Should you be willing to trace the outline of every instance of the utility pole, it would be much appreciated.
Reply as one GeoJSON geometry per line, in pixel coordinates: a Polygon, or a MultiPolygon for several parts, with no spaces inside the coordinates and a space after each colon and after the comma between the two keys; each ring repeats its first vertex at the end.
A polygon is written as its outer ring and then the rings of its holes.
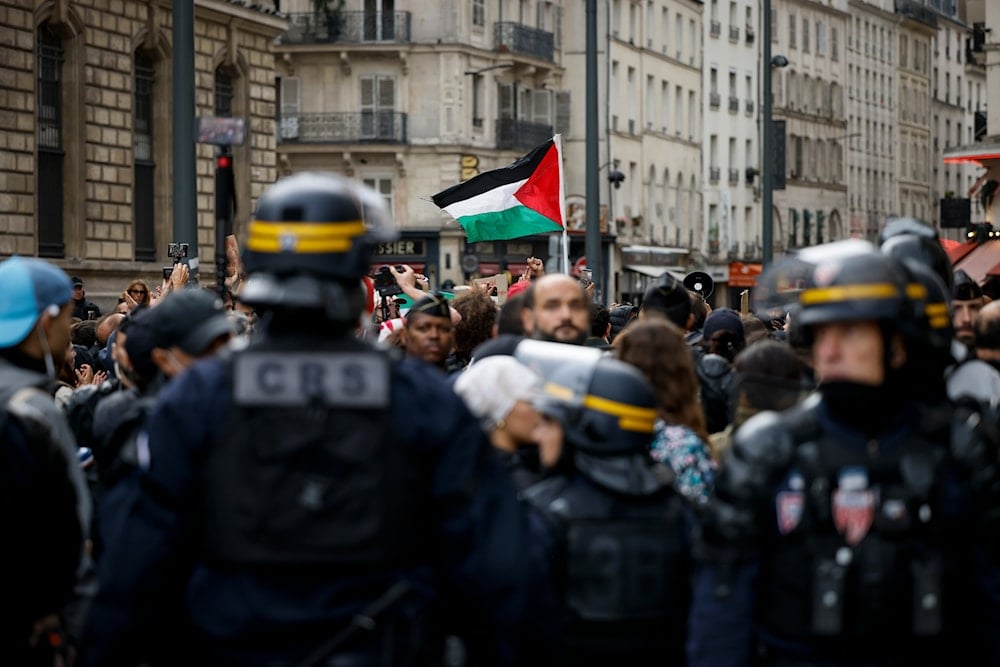
{"type": "Polygon", "coordinates": [[[599,192],[599,142],[597,36],[597,0],[586,0],[586,47],[585,62],[586,92],[585,108],[586,118],[585,156],[586,162],[586,226],[585,245],[586,265],[592,272],[592,276],[600,295],[608,295],[608,283],[601,256],[601,250],[599,192]]]}
{"type": "Polygon", "coordinates": [[[173,199],[173,241],[189,244],[188,262],[193,280],[197,279],[199,264],[198,255],[195,142],[194,129],[195,106],[194,57],[194,2],[190,0],[173,0],[172,51],[173,97],[172,121],[173,139],[172,189],[173,199]]]}
{"type": "Polygon", "coordinates": [[[773,166],[771,158],[773,144],[772,101],[771,0],[763,0],[763,5],[761,18],[762,24],[763,55],[761,109],[762,126],[762,155],[763,163],[760,170],[762,195],[762,258],[764,267],[773,261],[773,166]]]}

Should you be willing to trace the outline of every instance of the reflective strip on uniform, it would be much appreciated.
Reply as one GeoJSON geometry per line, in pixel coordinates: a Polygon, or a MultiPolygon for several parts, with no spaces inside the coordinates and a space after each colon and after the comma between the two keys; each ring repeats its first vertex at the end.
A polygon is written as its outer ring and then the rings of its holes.
{"type": "Polygon", "coordinates": [[[803,291],[800,298],[803,306],[816,305],[830,303],[836,303],[851,300],[876,300],[894,298],[899,296],[899,289],[891,283],[875,283],[869,284],[834,286],[808,289],[803,291]]]}
{"type": "Polygon", "coordinates": [[[549,382],[544,385],[543,389],[544,393],[548,394],[560,400],[569,401],[573,399],[573,392],[570,388],[550,382],[549,382]]]}
{"type": "Polygon", "coordinates": [[[353,245],[353,239],[363,236],[366,231],[364,223],[359,221],[316,223],[312,222],[305,223],[272,222],[255,220],[250,223],[248,229],[247,250],[268,253],[289,252],[308,253],[349,252],[353,245]]]}

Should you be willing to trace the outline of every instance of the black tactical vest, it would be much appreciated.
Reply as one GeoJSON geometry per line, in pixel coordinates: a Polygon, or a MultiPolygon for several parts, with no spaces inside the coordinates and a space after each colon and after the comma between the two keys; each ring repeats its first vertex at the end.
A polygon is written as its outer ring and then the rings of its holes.
{"type": "Polygon", "coordinates": [[[770,525],[775,526],[774,539],[767,539],[761,566],[759,611],[764,628],[777,636],[821,646],[830,657],[857,651],[869,656],[890,649],[900,654],[963,633],[973,589],[970,579],[969,525],[956,518],[955,486],[945,483],[949,474],[948,433],[915,434],[888,453],[881,452],[877,441],[870,442],[867,453],[848,449],[833,437],[802,427],[800,422],[794,467],[800,477],[772,499],[770,525]]]}
{"type": "Polygon", "coordinates": [[[335,565],[365,570],[411,564],[418,556],[416,546],[425,537],[427,512],[422,499],[428,498],[429,463],[414,455],[414,448],[398,438],[400,425],[394,423],[389,404],[392,362],[389,356],[356,340],[310,341],[308,347],[298,340],[264,341],[232,356],[229,367],[233,377],[233,401],[222,439],[214,444],[204,465],[204,505],[203,540],[207,560],[232,564],[297,566],[335,565]]]}
{"type": "Polygon", "coordinates": [[[567,638],[570,656],[567,664],[606,664],[609,654],[626,664],[681,664],[685,621],[689,604],[690,560],[680,497],[668,488],[652,496],[624,496],[581,481],[555,477],[526,490],[524,497],[548,519],[559,543],[555,567],[556,585],[569,615],[567,638]]]}

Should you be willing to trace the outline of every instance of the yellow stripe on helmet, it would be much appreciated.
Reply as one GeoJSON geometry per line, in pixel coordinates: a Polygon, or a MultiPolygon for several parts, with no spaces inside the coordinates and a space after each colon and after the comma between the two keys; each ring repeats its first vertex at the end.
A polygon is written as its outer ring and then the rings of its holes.
{"type": "Polygon", "coordinates": [[[655,409],[639,407],[588,394],[583,399],[583,404],[586,408],[609,415],[619,417],[619,427],[623,430],[646,433],[653,433],[655,421],[657,416],[655,409]]]}
{"type": "Polygon", "coordinates": [[[890,283],[873,283],[869,284],[848,285],[806,289],[802,293],[800,297],[803,306],[809,306],[830,303],[837,303],[849,300],[878,300],[898,297],[900,293],[898,288],[890,283]]]}
{"type": "Polygon", "coordinates": [[[306,223],[274,222],[253,220],[248,227],[247,249],[255,252],[272,253],[286,252],[309,253],[328,253],[349,252],[353,246],[353,240],[364,235],[366,231],[364,223],[360,221],[318,223],[312,222],[306,223]]]}
{"type": "Polygon", "coordinates": [[[566,401],[571,401],[573,397],[573,392],[570,388],[550,382],[544,383],[543,392],[558,399],[566,401]]]}
{"type": "Polygon", "coordinates": [[[906,294],[908,298],[915,300],[921,300],[926,299],[927,295],[926,287],[918,283],[911,283],[907,285],[906,294]]]}

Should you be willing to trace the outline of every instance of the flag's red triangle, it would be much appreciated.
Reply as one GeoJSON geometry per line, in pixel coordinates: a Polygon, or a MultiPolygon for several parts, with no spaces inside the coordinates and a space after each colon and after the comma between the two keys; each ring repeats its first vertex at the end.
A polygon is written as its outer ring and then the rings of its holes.
{"type": "Polygon", "coordinates": [[[527,207],[550,219],[556,223],[562,225],[562,217],[560,203],[560,187],[561,186],[559,156],[554,143],[546,153],[536,169],[528,179],[515,193],[515,198],[527,207]]]}

